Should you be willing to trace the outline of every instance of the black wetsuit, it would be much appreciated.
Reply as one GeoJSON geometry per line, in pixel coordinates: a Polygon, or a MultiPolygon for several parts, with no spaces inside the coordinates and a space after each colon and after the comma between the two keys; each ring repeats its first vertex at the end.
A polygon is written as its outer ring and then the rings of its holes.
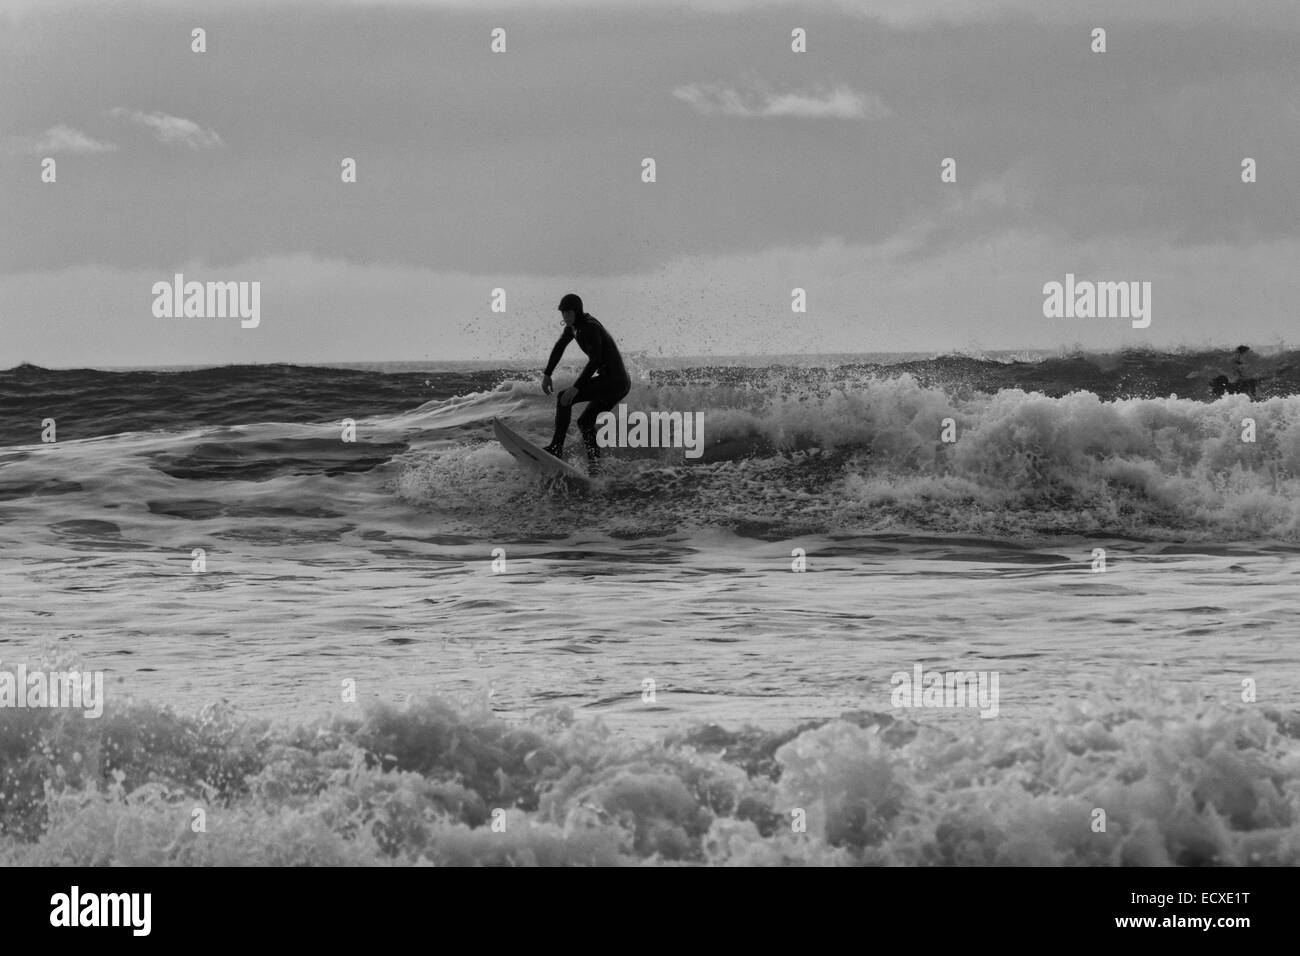
{"type": "Polygon", "coordinates": [[[558,364],[568,344],[575,339],[588,358],[587,364],[574,383],[579,392],[569,406],[557,400],[555,429],[552,447],[561,449],[568,431],[573,405],[579,402],[590,403],[577,422],[589,457],[595,459],[599,453],[595,438],[597,416],[614,408],[629,392],[631,382],[613,338],[594,317],[585,314],[576,320],[572,328],[566,327],[552,350],[545,372],[548,377],[558,364]]]}
{"type": "Polygon", "coordinates": [[[1228,390],[1240,394],[1245,394],[1252,399],[1256,399],[1256,390],[1260,381],[1252,360],[1246,354],[1238,352],[1230,362],[1233,375],[1228,390]]]}

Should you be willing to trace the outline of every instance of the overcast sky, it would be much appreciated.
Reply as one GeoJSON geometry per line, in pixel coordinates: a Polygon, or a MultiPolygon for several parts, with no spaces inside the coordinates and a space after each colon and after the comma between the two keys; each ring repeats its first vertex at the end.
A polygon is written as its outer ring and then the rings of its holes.
{"type": "Polygon", "coordinates": [[[891,0],[806,4],[705,0],[683,5],[636,0],[203,2],[0,0],[0,367],[27,361],[49,366],[544,357],[559,328],[557,302],[577,290],[628,352],[656,355],[1294,343],[1300,278],[1300,3],[1295,0],[891,0]],[[244,330],[237,320],[155,318],[152,286],[179,271],[188,279],[261,282],[261,326],[244,330]],[[1152,282],[1152,325],[1137,330],[1125,319],[1044,319],[1044,282],[1078,279],[1152,282]],[[1090,52],[1092,27],[1107,28],[1107,53],[1090,52]],[[340,182],[342,158],[357,159],[358,183],[340,182]],[[792,288],[807,289],[808,313],[791,313],[792,288]],[[1258,183],[1241,182],[1242,158],[1258,161],[1258,183]],[[507,290],[507,314],[489,311],[494,287],[507,290]],[[207,53],[190,52],[192,28],[207,30],[207,53]],[[57,183],[41,183],[41,159],[57,160],[57,183]],[[808,53],[790,51],[793,28],[806,28],[808,53]],[[939,181],[943,158],[956,159],[957,183],[939,181]],[[492,28],[506,30],[507,53],[490,52],[492,28]],[[642,158],[655,158],[658,182],[641,182],[642,158]]]}

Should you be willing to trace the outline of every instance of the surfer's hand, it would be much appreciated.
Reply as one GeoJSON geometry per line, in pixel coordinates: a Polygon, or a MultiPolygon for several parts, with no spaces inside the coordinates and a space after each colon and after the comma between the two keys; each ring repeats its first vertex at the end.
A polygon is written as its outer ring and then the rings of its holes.
{"type": "Polygon", "coordinates": [[[576,387],[569,387],[562,391],[559,396],[559,400],[562,405],[567,406],[571,405],[575,398],[578,391],[576,387]]]}
{"type": "Polygon", "coordinates": [[[552,380],[550,374],[543,374],[541,385],[544,393],[546,396],[552,394],[553,388],[552,380]]]}

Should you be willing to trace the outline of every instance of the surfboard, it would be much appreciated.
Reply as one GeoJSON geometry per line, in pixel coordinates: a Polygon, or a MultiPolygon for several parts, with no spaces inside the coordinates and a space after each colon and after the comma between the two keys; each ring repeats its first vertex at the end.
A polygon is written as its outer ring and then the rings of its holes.
{"type": "MultiPolygon", "coordinates": [[[[1232,381],[1236,376],[1238,372],[1226,362],[1218,365],[1205,365],[1199,370],[1195,370],[1186,374],[1185,379],[1191,379],[1200,378],[1209,380],[1219,375],[1223,375],[1232,381]]],[[[1295,368],[1295,364],[1289,363],[1272,368],[1268,362],[1256,362],[1252,367],[1256,373],[1248,377],[1260,382],[1275,378],[1295,368]]]]}
{"type": "Polygon", "coordinates": [[[535,473],[548,477],[565,477],[585,486],[590,486],[591,482],[588,476],[572,466],[535,445],[509,428],[501,420],[493,418],[493,427],[495,436],[502,445],[523,467],[535,473]]]}

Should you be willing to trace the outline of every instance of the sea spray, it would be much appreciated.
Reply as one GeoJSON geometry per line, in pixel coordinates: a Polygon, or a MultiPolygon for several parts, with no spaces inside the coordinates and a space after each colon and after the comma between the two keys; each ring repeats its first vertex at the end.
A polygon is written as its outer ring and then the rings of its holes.
{"type": "Polygon", "coordinates": [[[0,713],[1,863],[43,865],[611,864],[622,863],[953,865],[1300,865],[1300,716],[1170,691],[1154,681],[1119,678],[1087,700],[1062,705],[1051,720],[970,719],[958,729],[863,711],[776,731],[703,725],[650,742],[628,740],[559,708],[538,711],[527,723],[511,723],[432,699],[399,708],[376,704],[361,713],[300,726],[243,720],[227,708],[208,708],[193,717],[141,704],[111,706],[102,721],[84,721],[50,710],[0,713]],[[181,824],[196,806],[212,810],[204,833],[181,824]],[[1110,822],[1102,833],[1089,825],[1099,807],[1110,822]]]}

